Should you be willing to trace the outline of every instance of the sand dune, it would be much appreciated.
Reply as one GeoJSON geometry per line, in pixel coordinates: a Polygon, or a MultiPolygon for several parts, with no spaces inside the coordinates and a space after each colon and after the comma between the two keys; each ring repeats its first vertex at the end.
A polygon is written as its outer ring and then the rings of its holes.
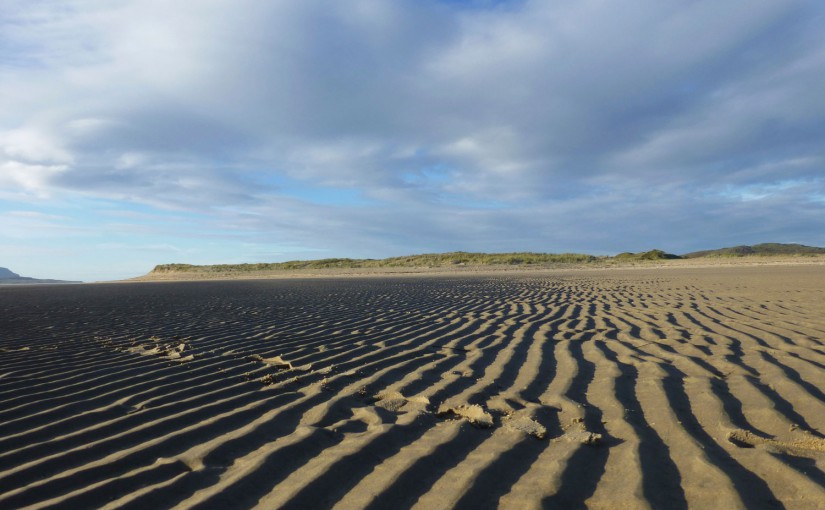
{"type": "Polygon", "coordinates": [[[824,508],[825,492],[825,265],[538,272],[476,275],[94,285],[0,288],[0,508],[494,508],[824,508]]]}

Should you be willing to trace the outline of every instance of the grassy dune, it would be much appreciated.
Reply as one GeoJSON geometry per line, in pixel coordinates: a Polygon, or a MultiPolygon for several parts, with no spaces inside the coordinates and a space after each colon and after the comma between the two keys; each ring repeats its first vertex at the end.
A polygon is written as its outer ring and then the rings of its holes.
{"type": "MultiPolygon", "coordinates": [[[[485,253],[452,252],[439,254],[426,254],[396,257],[383,259],[363,259],[333,258],[303,261],[299,260],[277,263],[221,264],[215,265],[165,264],[156,266],[150,274],[160,275],[171,273],[247,273],[315,269],[358,269],[381,268],[430,268],[472,266],[521,266],[575,264],[589,264],[610,261],[613,257],[573,253],[558,254],[525,252],[509,253],[485,253]]],[[[661,260],[679,257],[658,250],[653,250],[648,252],[638,253],[624,253],[617,256],[615,260],[661,260]]]]}
{"type": "Polygon", "coordinates": [[[148,279],[176,274],[207,277],[218,275],[226,276],[308,270],[405,268],[495,267],[512,266],[533,267],[537,266],[592,265],[611,265],[651,261],[658,262],[684,258],[701,259],[764,257],[788,257],[825,255],[825,249],[794,244],[767,243],[753,246],[743,246],[695,252],[680,256],[657,249],[641,252],[625,252],[612,256],[599,256],[577,253],[537,253],[533,252],[487,253],[457,252],[415,255],[378,259],[331,258],[315,260],[298,260],[275,263],[260,263],[197,265],[177,263],[158,265],[147,275],[148,279]]]}
{"type": "Polygon", "coordinates": [[[806,256],[821,255],[825,254],[825,248],[794,244],[770,243],[764,243],[751,246],[744,245],[713,250],[707,250],[689,253],[683,256],[687,258],[716,257],[780,256],[806,256]]]}

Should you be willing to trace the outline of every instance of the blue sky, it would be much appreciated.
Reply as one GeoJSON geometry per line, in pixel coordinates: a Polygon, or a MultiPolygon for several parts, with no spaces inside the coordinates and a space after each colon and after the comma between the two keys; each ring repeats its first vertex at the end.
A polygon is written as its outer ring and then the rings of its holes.
{"type": "Polygon", "coordinates": [[[342,256],[371,258],[451,250],[615,253],[659,248],[676,253],[731,245],[781,241],[825,246],[825,5],[816,1],[611,1],[257,0],[169,2],[158,0],[4,0],[0,15],[0,265],[27,276],[93,281],[142,275],[158,263],[237,263],[342,256]]]}

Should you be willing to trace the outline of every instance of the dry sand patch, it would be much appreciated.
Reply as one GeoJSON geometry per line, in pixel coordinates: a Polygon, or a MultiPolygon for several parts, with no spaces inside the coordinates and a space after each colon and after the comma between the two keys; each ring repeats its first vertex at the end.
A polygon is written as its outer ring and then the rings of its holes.
{"type": "Polygon", "coordinates": [[[262,508],[289,507],[385,508],[389,507],[632,508],[822,508],[825,489],[825,265],[753,267],[611,269],[422,277],[167,283],[0,289],[0,507],[262,508]]]}

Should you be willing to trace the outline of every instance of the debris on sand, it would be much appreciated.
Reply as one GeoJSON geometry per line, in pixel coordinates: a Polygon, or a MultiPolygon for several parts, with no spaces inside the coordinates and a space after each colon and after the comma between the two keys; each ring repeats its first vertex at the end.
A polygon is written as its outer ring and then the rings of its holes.
{"type": "Polygon", "coordinates": [[[564,434],[553,441],[564,441],[583,444],[585,445],[594,446],[601,444],[603,438],[601,434],[595,433],[587,430],[582,419],[580,418],[574,418],[564,430],[564,434]]]}
{"type": "Polygon", "coordinates": [[[479,404],[463,404],[454,406],[443,404],[437,409],[436,416],[451,419],[465,419],[475,426],[481,428],[488,428],[492,427],[494,423],[492,415],[484,410],[479,404]]]}
{"type": "Polygon", "coordinates": [[[258,361],[279,370],[293,370],[303,372],[308,372],[313,368],[311,363],[297,366],[286,360],[279,355],[267,358],[264,358],[257,354],[252,354],[247,358],[254,361],[258,361]]]}
{"type": "Polygon", "coordinates": [[[509,429],[521,432],[534,437],[537,439],[544,439],[547,432],[546,428],[534,420],[527,416],[514,416],[516,415],[503,418],[503,427],[509,429]]]}
{"type": "Polygon", "coordinates": [[[763,448],[771,452],[799,456],[809,456],[815,452],[825,452],[825,439],[820,438],[806,432],[800,432],[801,438],[796,440],[786,441],[762,437],[743,429],[736,429],[728,432],[726,438],[729,442],[741,448],[763,448]]]}
{"type": "Polygon", "coordinates": [[[285,360],[280,356],[276,356],[269,358],[264,358],[257,354],[252,354],[247,358],[254,361],[258,361],[275,368],[281,370],[291,370],[293,367],[291,363],[285,360]]]}
{"type": "MultiPolygon", "coordinates": [[[[136,353],[142,355],[152,355],[166,358],[167,360],[179,362],[186,362],[194,360],[195,356],[191,354],[184,356],[183,353],[188,347],[186,343],[179,343],[161,344],[156,342],[149,344],[142,344],[128,348],[125,352],[136,353]]],[[[156,336],[149,339],[152,340],[157,340],[156,336]]]]}
{"type": "Polygon", "coordinates": [[[375,406],[382,408],[395,413],[410,412],[421,412],[425,411],[430,402],[426,397],[414,397],[406,398],[400,392],[394,391],[381,391],[375,397],[375,406]]]}

